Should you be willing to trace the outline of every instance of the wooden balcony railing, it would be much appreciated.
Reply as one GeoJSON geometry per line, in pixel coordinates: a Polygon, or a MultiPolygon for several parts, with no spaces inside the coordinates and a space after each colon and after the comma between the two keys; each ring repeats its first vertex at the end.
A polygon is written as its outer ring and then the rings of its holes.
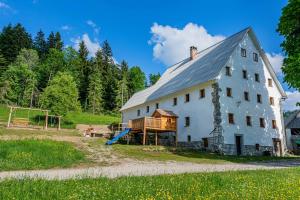
{"type": "Polygon", "coordinates": [[[170,131],[176,131],[176,120],[174,120],[170,118],[160,118],[148,117],[144,117],[142,118],[134,119],[129,121],[128,126],[134,130],[144,130],[144,128],[149,129],[155,130],[170,131]]]}

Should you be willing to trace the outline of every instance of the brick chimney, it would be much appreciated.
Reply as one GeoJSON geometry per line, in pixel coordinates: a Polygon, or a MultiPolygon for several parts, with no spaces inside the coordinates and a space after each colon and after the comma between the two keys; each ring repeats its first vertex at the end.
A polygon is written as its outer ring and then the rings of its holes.
{"type": "Polygon", "coordinates": [[[193,46],[191,46],[190,49],[190,59],[192,60],[196,58],[197,51],[197,47],[193,46]]]}

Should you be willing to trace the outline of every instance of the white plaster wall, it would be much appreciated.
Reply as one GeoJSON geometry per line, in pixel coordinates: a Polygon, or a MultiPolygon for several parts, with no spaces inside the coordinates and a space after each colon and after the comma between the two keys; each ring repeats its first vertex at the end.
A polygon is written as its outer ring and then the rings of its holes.
{"type": "Polygon", "coordinates": [[[139,118],[145,116],[151,116],[155,109],[155,104],[159,102],[159,108],[173,111],[178,116],[178,123],[177,127],[178,133],[178,141],[187,141],[187,136],[191,134],[191,141],[200,141],[204,137],[209,137],[209,133],[213,130],[213,116],[212,91],[211,82],[197,86],[193,87],[169,96],[164,97],[156,101],[151,102],[126,110],[122,112],[122,123],[128,123],[128,120],[133,119],[139,118]],[[190,117],[190,127],[185,127],[185,117],[190,117]],[[205,98],[200,98],[200,89],[205,89],[205,98]],[[185,94],[190,93],[190,101],[185,104],[185,94]],[[173,106],[173,98],[177,96],[177,106],[173,106]],[[146,113],[146,106],[150,106],[150,110],[149,113],[146,113]],[[140,109],[141,114],[137,117],[137,110],[140,109]]]}
{"type": "Polygon", "coordinates": [[[225,67],[223,68],[218,80],[219,85],[222,90],[220,93],[220,97],[222,120],[222,125],[224,129],[224,140],[225,144],[235,144],[235,134],[243,134],[243,145],[255,145],[256,143],[267,146],[273,146],[272,138],[282,138],[282,129],[283,125],[281,120],[280,103],[281,95],[273,80],[273,87],[269,87],[267,82],[268,78],[271,78],[270,74],[259,54],[250,37],[247,35],[243,41],[239,45],[234,52],[227,64],[232,70],[232,77],[225,76],[225,67]],[[234,113],[235,125],[228,124],[228,117],[227,113],[234,113]],[[252,127],[246,125],[246,116],[248,115],[252,117],[252,127]],[[232,88],[232,98],[226,96],[226,87],[232,88]],[[260,117],[265,118],[265,128],[261,128],[259,122],[260,117]],[[244,91],[249,91],[250,102],[244,100],[244,91]],[[253,52],[257,53],[259,57],[259,62],[253,62],[253,52]],[[241,57],[241,47],[246,49],[247,53],[247,57],[241,57]],[[271,106],[269,103],[269,96],[274,97],[275,106],[271,106]],[[257,94],[262,94],[262,104],[257,103],[257,94]],[[277,124],[278,129],[272,129],[272,119],[275,119],[277,124]],[[242,69],[247,70],[248,76],[247,80],[243,78],[242,69]],[[255,73],[258,73],[260,77],[260,81],[259,83],[255,81],[255,73]]]}

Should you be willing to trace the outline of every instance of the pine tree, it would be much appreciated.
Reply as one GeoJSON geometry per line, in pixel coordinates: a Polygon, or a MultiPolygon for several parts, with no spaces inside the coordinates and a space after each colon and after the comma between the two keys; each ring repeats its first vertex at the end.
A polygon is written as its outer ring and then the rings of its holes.
{"type": "Polygon", "coordinates": [[[0,35],[0,52],[1,50],[3,56],[8,63],[9,64],[15,61],[15,59],[19,53],[20,49],[26,48],[28,49],[32,47],[32,40],[30,35],[21,24],[17,24],[17,25],[13,27],[10,23],[9,25],[4,27],[1,34],[0,35]]]}
{"type": "Polygon", "coordinates": [[[89,107],[90,111],[94,114],[99,114],[103,112],[103,107],[102,90],[103,92],[101,77],[100,69],[96,67],[95,67],[91,74],[89,78],[88,97],[89,107]]]}
{"type": "Polygon", "coordinates": [[[89,52],[84,42],[85,41],[81,41],[79,45],[79,56],[81,63],[80,71],[81,73],[79,89],[79,97],[81,104],[85,111],[86,109],[87,111],[88,104],[87,99],[88,101],[87,94],[88,96],[88,91],[87,89],[89,85],[89,77],[90,73],[88,57],[89,52]]]}
{"type": "Polygon", "coordinates": [[[117,73],[117,69],[116,65],[114,65],[112,57],[113,55],[111,48],[108,42],[109,41],[104,41],[102,46],[103,62],[103,102],[104,102],[103,106],[106,111],[113,111],[116,109],[117,105],[117,84],[119,75],[117,73]]]}
{"type": "Polygon", "coordinates": [[[63,42],[61,38],[61,36],[59,32],[56,32],[55,37],[55,48],[61,51],[62,51],[63,47],[63,42]]]}
{"type": "Polygon", "coordinates": [[[107,40],[105,40],[102,45],[102,51],[104,58],[105,62],[110,63],[112,63],[112,59],[113,53],[112,55],[112,50],[107,40]]]}
{"type": "Polygon", "coordinates": [[[7,63],[3,55],[0,53],[0,77],[1,77],[3,73],[7,70],[7,63]]]}
{"type": "Polygon", "coordinates": [[[34,48],[38,53],[40,59],[43,60],[46,58],[47,52],[47,43],[45,39],[45,35],[41,29],[37,34],[34,40],[34,45],[33,43],[34,48]]]}
{"type": "Polygon", "coordinates": [[[125,103],[126,103],[129,98],[128,81],[128,65],[126,61],[124,59],[121,63],[120,68],[120,74],[121,78],[118,82],[117,100],[117,108],[121,108],[124,104],[125,103]]]}
{"type": "Polygon", "coordinates": [[[47,42],[47,46],[48,50],[52,48],[55,48],[55,36],[53,32],[51,32],[48,37],[47,42]]]}

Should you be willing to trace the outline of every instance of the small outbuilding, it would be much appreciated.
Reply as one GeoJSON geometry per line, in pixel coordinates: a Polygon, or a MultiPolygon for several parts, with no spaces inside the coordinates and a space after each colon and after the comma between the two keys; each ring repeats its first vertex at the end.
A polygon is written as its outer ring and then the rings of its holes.
{"type": "Polygon", "coordinates": [[[285,120],[286,138],[287,147],[289,150],[294,152],[298,154],[300,153],[300,110],[297,110],[288,117],[285,120]]]}

